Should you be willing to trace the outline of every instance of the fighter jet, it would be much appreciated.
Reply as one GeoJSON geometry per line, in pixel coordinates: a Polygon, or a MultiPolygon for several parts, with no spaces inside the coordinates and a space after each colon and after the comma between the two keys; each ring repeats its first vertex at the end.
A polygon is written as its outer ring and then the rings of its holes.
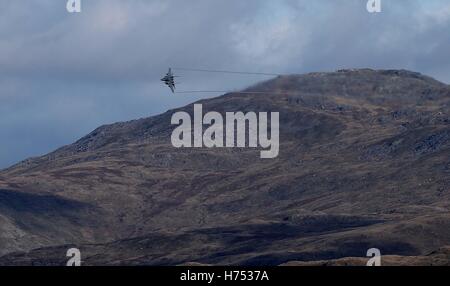
{"type": "Polygon", "coordinates": [[[171,68],[170,67],[168,73],[160,80],[163,81],[171,90],[173,94],[175,91],[175,84],[174,77],[175,77],[172,72],[171,68]]]}

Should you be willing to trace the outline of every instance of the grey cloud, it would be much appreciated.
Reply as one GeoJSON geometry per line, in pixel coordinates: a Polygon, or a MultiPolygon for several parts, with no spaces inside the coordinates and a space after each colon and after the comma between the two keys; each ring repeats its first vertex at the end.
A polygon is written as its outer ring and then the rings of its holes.
{"type": "MultiPolygon", "coordinates": [[[[383,0],[383,13],[374,15],[365,12],[366,0],[335,1],[331,0],[304,1],[240,0],[95,0],[83,1],[83,13],[71,15],[65,11],[65,0],[32,0],[26,1],[0,0],[0,11],[0,167],[4,167],[24,158],[45,153],[61,145],[69,143],[102,124],[148,116],[182,105],[208,95],[170,95],[159,79],[169,66],[224,69],[282,73],[298,73],[333,70],[346,67],[407,68],[428,74],[448,83],[450,79],[449,45],[450,25],[450,2],[442,0],[383,0]]],[[[217,89],[222,90],[238,89],[265,79],[264,77],[180,72],[181,90],[217,89]]]]}

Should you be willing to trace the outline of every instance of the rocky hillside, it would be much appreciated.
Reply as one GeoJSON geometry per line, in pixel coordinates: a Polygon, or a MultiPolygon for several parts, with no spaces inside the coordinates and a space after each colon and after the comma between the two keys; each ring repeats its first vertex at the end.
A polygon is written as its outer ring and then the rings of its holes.
{"type": "Polygon", "coordinates": [[[0,244],[1,264],[62,264],[69,244],[77,246],[88,256],[87,264],[171,265],[192,262],[210,264],[277,265],[293,261],[317,261],[364,256],[368,248],[377,247],[384,254],[403,256],[423,256],[450,245],[450,87],[431,78],[410,71],[365,69],[283,76],[248,88],[245,93],[233,93],[202,101],[204,112],[275,111],[280,112],[280,155],[275,159],[260,159],[257,149],[177,149],[171,146],[170,136],[174,126],[169,123],[173,112],[180,110],[193,114],[191,105],[153,117],[100,127],[78,141],[44,156],[27,160],[0,172],[0,244]]]}

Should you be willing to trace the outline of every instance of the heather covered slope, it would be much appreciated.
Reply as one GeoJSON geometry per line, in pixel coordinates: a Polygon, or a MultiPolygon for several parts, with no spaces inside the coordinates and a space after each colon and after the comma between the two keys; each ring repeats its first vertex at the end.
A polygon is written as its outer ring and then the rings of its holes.
{"type": "MultiPolygon", "coordinates": [[[[212,264],[280,264],[290,261],[316,261],[364,255],[367,248],[378,247],[383,253],[397,255],[424,255],[450,244],[449,218],[450,194],[450,87],[423,75],[407,71],[344,70],[339,72],[284,76],[253,86],[247,92],[270,91],[274,94],[230,94],[201,101],[205,111],[280,111],[280,156],[275,159],[259,159],[259,149],[175,149],[170,142],[172,110],[158,116],[100,127],[80,140],[42,157],[27,160],[0,172],[0,240],[2,254],[48,246],[27,256],[14,253],[15,260],[24,262],[58,260],[60,244],[81,245],[94,257],[87,263],[98,264],[179,264],[189,262],[212,264]],[[151,246],[159,241],[165,241],[162,248],[151,246]]],[[[192,113],[194,108],[190,105],[179,109],[192,113]]],[[[9,256],[0,260],[7,264],[13,262],[9,256]]]]}

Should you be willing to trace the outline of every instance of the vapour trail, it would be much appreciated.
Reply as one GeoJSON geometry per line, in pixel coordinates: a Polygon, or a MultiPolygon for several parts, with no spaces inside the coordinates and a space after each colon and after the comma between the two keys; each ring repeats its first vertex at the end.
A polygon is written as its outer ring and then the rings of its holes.
{"type": "MultiPolygon", "coordinates": [[[[275,76],[281,76],[281,74],[271,73],[250,72],[240,71],[219,70],[201,69],[187,68],[177,67],[173,67],[172,70],[185,71],[199,72],[216,73],[240,74],[249,75],[275,76]]],[[[179,94],[198,93],[225,93],[246,94],[290,94],[287,92],[259,92],[261,91],[255,92],[245,92],[225,90],[194,90],[190,91],[180,91],[174,92],[179,94]]]]}
{"type": "Polygon", "coordinates": [[[180,91],[174,92],[178,94],[203,93],[224,93],[243,94],[276,94],[285,95],[294,94],[298,94],[298,92],[269,92],[271,91],[265,92],[256,91],[254,92],[248,92],[230,91],[207,91],[201,90],[203,91],[180,91]]]}
{"type": "Polygon", "coordinates": [[[197,72],[202,72],[219,73],[238,74],[255,75],[274,76],[281,76],[281,74],[268,73],[248,72],[237,71],[217,70],[200,69],[182,68],[171,68],[174,70],[190,71],[197,72]]]}

